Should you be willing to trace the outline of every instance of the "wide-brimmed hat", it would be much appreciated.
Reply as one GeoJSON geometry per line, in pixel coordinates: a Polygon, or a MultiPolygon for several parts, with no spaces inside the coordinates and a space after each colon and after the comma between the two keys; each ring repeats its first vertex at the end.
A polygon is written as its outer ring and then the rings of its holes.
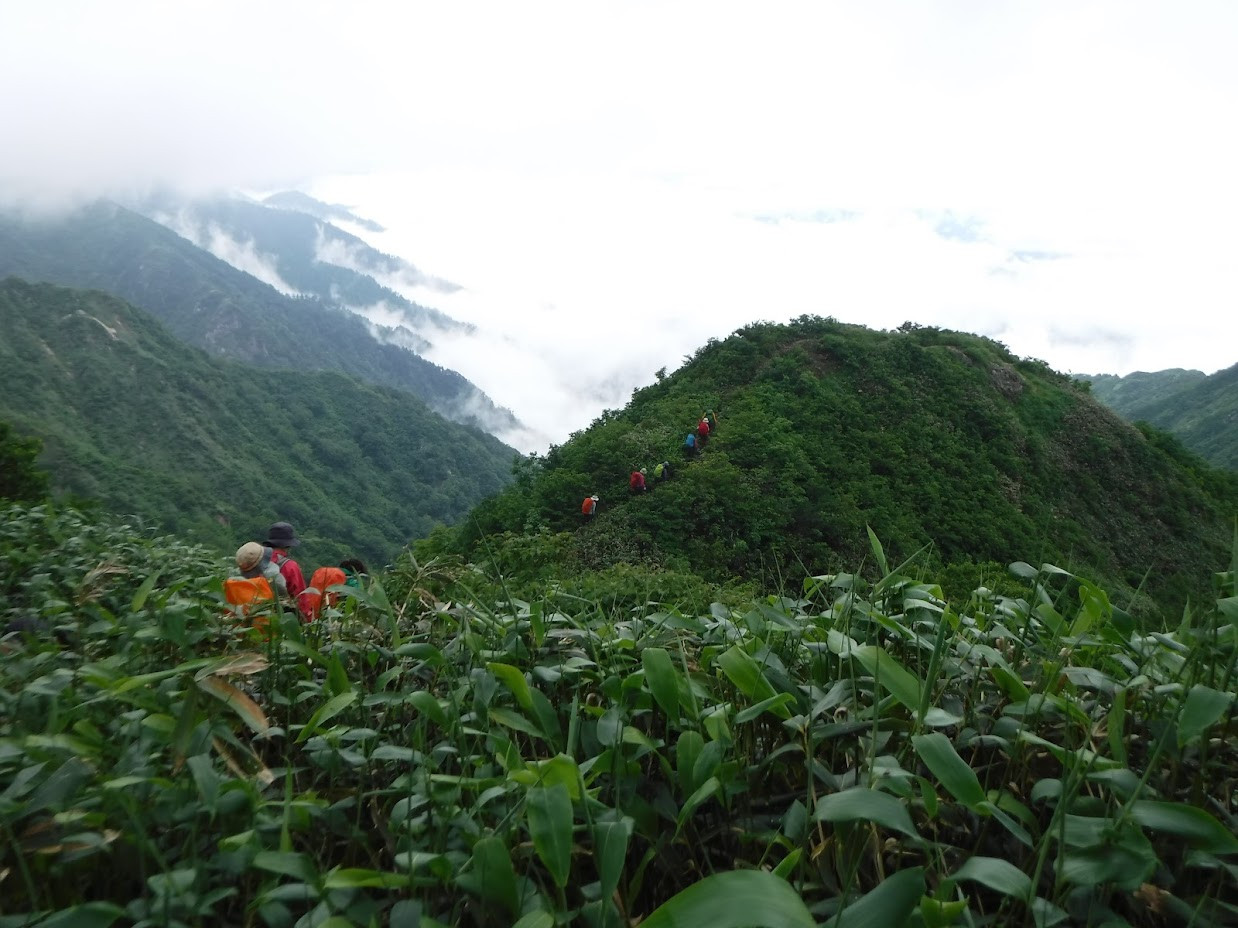
{"type": "Polygon", "coordinates": [[[269,545],[274,548],[284,549],[298,546],[302,543],[296,536],[292,525],[287,522],[276,522],[270,526],[265,544],[269,545]]]}
{"type": "Polygon", "coordinates": [[[599,497],[596,495],[594,495],[589,498],[595,502],[599,500],[599,497]]]}
{"type": "Polygon", "coordinates": [[[236,566],[243,571],[257,567],[263,558],[265,547],[257,542],[249,542],[242,545],[236,552],[236,566]]]}

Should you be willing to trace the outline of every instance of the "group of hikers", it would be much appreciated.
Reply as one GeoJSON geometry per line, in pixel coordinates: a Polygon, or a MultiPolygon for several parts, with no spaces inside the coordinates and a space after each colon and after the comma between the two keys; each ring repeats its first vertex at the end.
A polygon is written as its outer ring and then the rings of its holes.
{"type": "MultiPolygon", "coordinates": [[[[687,433],[682,448],[685,461],[689,461],[696,457],[706,445],[711,435],[717,428],[717,416],[712,409],[701,415],[695,428],[687,433]]],[[[632,470],[629,480],[629,487],[632,494],[648,492],[652,487],[647,467],[632,470]]],[[[587,520],[592,519],[596,514],[600,499],[597,494],[584,497],[581,506],[582,515],[587,520]]],[[[670,461],[662,461],[654,466],[652,482],[656,483],[670,479],[672,475],[672,466],[670,461]]]]}
{"type": "Polygon", "coordinates": [[[237,550],[235,560],[238,576],[224,580],[225,599],[244,615],[254,607],[270,601],[295,605],[303,621],[311,621],[319,616],[324,606],[335,604],[338,594],[331,591],[333,587],[344,586],[359,587],[368,572],[364,563],[356,558],[345,559],[336,566],[317,567],[307,583],[302,567],[291,555],[291,550],[301,544],[289,522],[276,522],[271,525],[263,542],[248,541],[237,550]]]}

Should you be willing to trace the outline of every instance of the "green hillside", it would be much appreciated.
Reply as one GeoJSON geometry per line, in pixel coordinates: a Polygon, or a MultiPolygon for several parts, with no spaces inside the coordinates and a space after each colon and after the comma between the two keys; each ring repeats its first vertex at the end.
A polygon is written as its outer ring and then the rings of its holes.
{"type": "Polygon", "coordinates": [[[1152,373],[1137,372],[1123,377],[1107,375],[1081,377],[1091,382],[1093,395],[1129,421],[1144,421],[1174,435],[1187,447],[1215,465],[1238,471],[1238,364],[1208,376],[1198,371],[1169,370],[1152,373]]]}
{"type": "Polygon", "coordinates": [[[54,490],[100,501],[109,510],[137,515],[163,528],[226,551],[262,532],[272,520],[292,520],[306,540],[306,560],[326,563],[351,551],[382,564],[410,539],[426,534],[437,523],[454,521],[508,480],[514,451],[482,431],[448,422],[407,393],[363,384],[342,374],[265,370],[213,358],[178,341],[146,314],[105,294],[10,280],[0,282],[0,315],[6,335],[0,342],[0,417],[45,443],[41,464],[51,473],[54,490]]]}
{"type": "Polygon", "coordinates": [[[448,418],[498,431],[515,426],[516,420],[461,375],[434,364],[403,347],[378,341],[360,317],[316,298],[292,298],[226,263],[156,222],[112,203],[100,202],[63,216],[35,218],[0,213],[0,278],[11,275],[65,286],[104,290],[144,310],[162,322],[175,336],[216,356],[268,367],[346,372],[367,382],[408,391],[448,418]]]}
{"type": "Polygon", "coordinates": [[[913,325],[888,334],[817,318],[802,318],[789,325],[754,325],[702,348],[680,371],[636,392],[626,409],[604,413],[592,426],[543,456],[524,460],[515,484],[479,508],[452,539],[439,538],[429,550],[455,550],[474,558],[485,556],[495,534],[574,531],[563,555],[569,570],[592,570],[626,562],[695,573],[718,583],[738,578],[776,587],[787,577],[826,573],[865,559],[871,526],[895,562],[930,544],[935,562],[950,565],[1037,559],[1083,570],[1134,589],[1151,570],[1158,593],[1177,600],[1209,586],[1210,566],[1225,561],[1238,501],[1235,475],[1214,471],[1167,436],[1130,426],[1089,396],[1085,388],[1039,362],[1019,360],[992,340],[913,325]],[[703,411],[716,408],[721,423],[703,454],[646,495],[630,497],[628,473],[666,458],[679,463],[681,441],[703,411]],[[600,515],[582,527],[579,501],[591,492],[601,495],[600,515]]]}

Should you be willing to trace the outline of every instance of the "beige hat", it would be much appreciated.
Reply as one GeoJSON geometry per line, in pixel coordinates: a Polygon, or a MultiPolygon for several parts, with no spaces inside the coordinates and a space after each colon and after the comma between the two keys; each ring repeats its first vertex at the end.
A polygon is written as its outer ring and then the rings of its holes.
{"type": "Polygon", "coordinates": [[[238,568],[243,571],[252,569],[257,566],[264,556],[264,546],[255,542],[248,542],[240,547],[236,553],[236,563],[238,568]]]}

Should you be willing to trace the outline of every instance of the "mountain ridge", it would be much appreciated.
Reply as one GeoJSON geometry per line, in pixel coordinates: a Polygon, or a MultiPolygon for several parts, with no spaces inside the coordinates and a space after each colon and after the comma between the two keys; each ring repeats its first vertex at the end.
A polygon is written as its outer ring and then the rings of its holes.
{"type": "Polygon", "coordinates": [[[134,515],[227,551],[279,520],[294,521],[312,557],[330,559],[352,554],[383,563],[409,541],[462,516],[470,506],[508,481],[515,451],[479,429],[448,422],[408,392],[365,384],[341,373],[268,370],[216,358],[179,341],[148,314],[103,292],[63,288],[11,278],[0,281],[0,316],[6,320],[6,338],[0,345],[0,417],[43,442],[41,465],[51,474],[55,491],[97,500],[111,511],[134,515]]]}
{"type": "Polygon", "coordinates": [[[610,411],[545,455],[523,459],[514,484],[474,511],[442,549],[484,558],[485,538],[533,531],[572,532],[567,561],[578,569],[599,569],[625,562],[698,573],[711,580],[756,579],[776,586],[778,576],[825,572],[868,557],[871,528],[895,562],[928,545],[941,564],[996,563],[1035,558],[1112,577],[1133,595],[1151,568],[1177,603],[1209,586],[1213,565],[1226,562],[1238,503],[1238,480],[1187,451],[1163,432],[1134,427],[1089,396],[1086,387],[1040,362],[1017,358],[1001,345],[983,337],[912,325],[884,333],[813,316],[784,325],[756,324],[705,345],[677,372],[635,392],[628,407],[610,411]],[[627,486],[629,472],[667,458],[679,464],[681,442],[700,414],[713,406],[721,423],[702,455],[648,494],[632,495],[627,486]],[[597,517],[582,525],[579,500],[596,492],[603,500],[597,517]]]}
{"type": "Polygon", "coordinates": [[[11,275],[60,285],[106,291],[154,315],[178,337],[215,355],[269,367],[347,371],[371,383],[395,387],[419,396],[444,416],[501,434],[519,428],[518,420],[458,373],[439,366],[402,347],[376,341],[366,320],[314,298],[292,298],[208,253],[167,228],[116,203],[99,201],[68,214],[33,219],[0,213],[0,277],[11,275]]]}

